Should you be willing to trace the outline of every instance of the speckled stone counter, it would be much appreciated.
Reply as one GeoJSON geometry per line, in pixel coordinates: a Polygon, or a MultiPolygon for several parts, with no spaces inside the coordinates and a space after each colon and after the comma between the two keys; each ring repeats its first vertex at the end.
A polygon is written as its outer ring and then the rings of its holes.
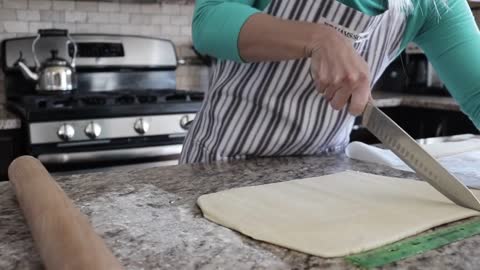
{"type": "Polygon", "coordinates": [[[21,120],[16,116],[7,110],[4,106],[0,104],[0,130],[17,129],[21,127],[21,120]]]}
{"type": "MultiPolygon", "coordinates": [[[[57,179],[66,192],[90,219],[97,232],[101,235],[127,269],[354,269],[342,259],[324,259],[253,240],[230,230],[211,223],[203,218],[195,203],[199,195],[232,188],[317,176],[348,170],[354,170],[390,176],[414,178],[413,174],[351,160],[340,154],[322,157],[264,159],[207,165],[187,165],[84,175],[62,176],[57,179]]],[[[0,269],[42,269],[38,254],[34,248],[30,234],[8,183],[0,183],[0,269]]],[[[391,265],[384,269],[480,269],[480,235],[391,265]]]]}
{"type": "Polygon", "coordinates": [[[418,108],[433,109],[455,111],[460,111],[460,108],[457,102],[451,97],[433,96],[409,95],[398,93],[373,92],[373,97],[377,106],[382,108],[403,106],[408,107],[418,108]]]}

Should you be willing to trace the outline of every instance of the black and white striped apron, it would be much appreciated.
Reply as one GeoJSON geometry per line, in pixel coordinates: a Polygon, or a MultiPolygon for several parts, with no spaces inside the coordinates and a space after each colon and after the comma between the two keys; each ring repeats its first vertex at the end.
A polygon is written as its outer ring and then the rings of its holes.
{"type": "MultiPolygon", "coordinates": [[[[309,75],[310,59],[242,64],[226,60],[217,60],[212,67],[209,90],[206,94],[205,100],[187,136],[181,156],[180,163],[190,163],[249,158],[247,157],[270,156],[311,155],[343,150],[348,142],[354,119],[346,109],[338,111],[333,110],[315,88],[314,83],[309,75]]],[[[405,14],[395,14],[389,11],[377,16],[368,16],[335,0],[273,0],[264,12],[271,15],[291,20],[328,24],[352,40],[357,51],[368,62],[373,84],[396,55],[401,43],[405,26],[405,14]]]]}

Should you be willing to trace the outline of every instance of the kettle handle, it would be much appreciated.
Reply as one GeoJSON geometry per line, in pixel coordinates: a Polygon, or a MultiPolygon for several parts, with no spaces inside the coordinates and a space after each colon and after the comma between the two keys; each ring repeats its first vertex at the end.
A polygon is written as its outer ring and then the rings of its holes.
{"type": "Polygon", "coordinates": [[[37,37],[35,39],[32,44],[32,50],[34,59],[36,66],[37,69],[40,68],[40,63],[37,56],[36,51],[36,44],[41,37],[66,37],[68,38],[67,47],[69,43],[73,44],[74,48],[74,52],[70,66],[75,67],[76,58],[78,49],[76,44],[69,34],[68,30],[64,29],[40,29],[39,28],[37,37]]]}
{"type": "Polygon", "coordinates": [[[71,62],[70,64],[72,68],[75,68],[75,64],[77,56],[78,49],[77,45],[70,35],[67,32],[67,39],[68,37],[67,46],[67,52],[68,50],[68,45],[71,44],[73,45],[74,51],[71,62]]]}

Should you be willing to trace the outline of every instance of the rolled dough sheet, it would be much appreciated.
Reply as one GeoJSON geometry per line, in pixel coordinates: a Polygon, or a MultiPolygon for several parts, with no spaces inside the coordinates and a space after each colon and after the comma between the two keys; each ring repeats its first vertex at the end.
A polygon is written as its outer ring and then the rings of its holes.
{"type": "MultiPolygon", "coordinates": [[[[321,257],[340,257],[376,248],[422,232],[437,226],[480,214],[479,212],[455,205],[425,182],[348,171],[341,173],[318,177],[258,186],[239,188],[201,196],[197,202],[206,218],[218,224],[240,232],[252,238],[321,257]]],[[[476,196],[480,196],[480,191],[474,191],[476,196]]]]}

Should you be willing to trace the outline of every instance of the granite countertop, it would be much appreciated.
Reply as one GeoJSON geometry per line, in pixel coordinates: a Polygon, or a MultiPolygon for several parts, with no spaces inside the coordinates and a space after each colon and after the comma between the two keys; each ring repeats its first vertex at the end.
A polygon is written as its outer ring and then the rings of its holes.
{"type": "Polygon", "coordinates": [[[0,106],[0,130],[4,130],[15,129],[21,128],[21,122],[20,118],[19,118],[12,113],[7,110],[1,103],[0,106]]]}
{"type": "MultiPolygon", "coordinates": [[[[104,238],[126,269],[351,269],[355,268],[341,259],[324,259],[253,240],[204,219],[195,202],[200,195],[238,187],[262,184],[323,175],[348,170],[354,170],[389,176],[415,178],[413,174],[381,166],[350,160],[342,154],[333,154],[325,157],[300,157],[263,159],[206,165],[187,165],[56,177],[59,183],[84,214],[88,215],[97,232],[104,238]]],[[[16,202],[13,192],[8,183],[0,183],[0,269],[41,269],[39,256],[33,245],[31,236],[16,202]]],[[[480,235],[391,265],[384,269],[480,269],[480,235]]]]}
{"type": "Polygon", "coordinates": [[[390,93],[378,91],[371,93],[378,107],[393,107],[402,106],[418,108],[434,109],[456,111],[460,111],[460,108],[457,102],[451,97],[437,96],[433,96],[411,95],[399,93],[390,93]]]}

